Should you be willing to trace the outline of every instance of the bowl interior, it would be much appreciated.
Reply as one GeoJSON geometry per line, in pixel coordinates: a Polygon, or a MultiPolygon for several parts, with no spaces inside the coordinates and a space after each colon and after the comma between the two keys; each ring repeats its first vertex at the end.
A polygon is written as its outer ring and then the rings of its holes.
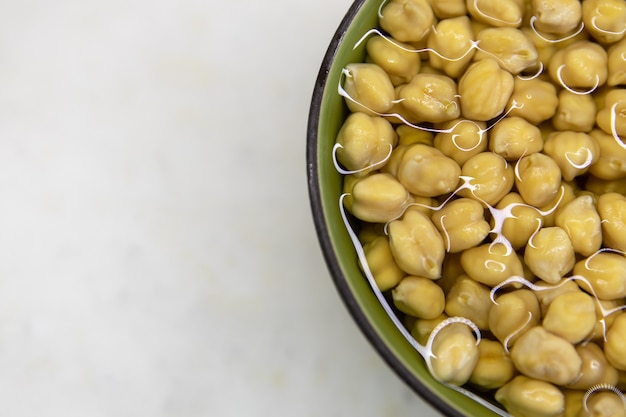
{"type": "Polygon", "coordinates": [[[384,359],[410,387],[440,411],[449,416],[496,416],[496,414],[461,394],[444,386],[432,378],[422,358],[396,328],[377,299],[358,265],[356,252],[344,225],[339,208],[339,200],[342,190],[342,177],[333,166],[332,151],[336,136],[348,112],[342,97],[338,93],[341,71],[348,63],[364,61],[364,42],[357,48],[353,47],[365,33],[376,25],[381,0],[358,0],[353,3],[332,40],[322,64],[314,90],[309,119],[307,149],[309,192],[314,220],[321,247],[337,289],[353,317],[365,335],[384,359]]]}

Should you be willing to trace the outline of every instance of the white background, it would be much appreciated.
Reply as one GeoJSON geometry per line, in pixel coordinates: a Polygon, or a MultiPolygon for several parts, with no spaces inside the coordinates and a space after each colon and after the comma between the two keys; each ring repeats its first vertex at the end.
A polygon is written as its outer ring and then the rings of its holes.
{"type": "Polygon", "coordinates": [[[328,416],[437,416],[385,365],[359,331],[335,291],[319,249],[309,211],[305,162],[305,134],[309,102],[318,67],[332,35],[351,2],[347,0],[296,1],[135,0],[3,0],[0,4],[0,415],[10,417],[131,417],[328,416]]]}

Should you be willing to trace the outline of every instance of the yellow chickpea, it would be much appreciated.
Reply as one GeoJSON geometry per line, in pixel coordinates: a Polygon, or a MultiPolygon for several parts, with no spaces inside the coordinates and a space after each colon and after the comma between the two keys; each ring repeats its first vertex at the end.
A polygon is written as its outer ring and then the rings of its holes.
{"type": "Polygon", "coordinates": [[[539,78],[535,78],[528,80],[519,78],[515,78],[513,92],[506,107],[513,109],[509,113],[509,117],[519,116],[527,120],[532,124],[537,125],[542,122],[549,119],[555,114],[558,104],[558,99],[555,86],[550,82],[545,81],[539,78]]]}
{"type": "Polygon", "coordinates": [[[564,394],[555,386],[547,382],[527,377],[522,375],[518,375],[498,390],[495,395],[496,400],[503,405],[508,412],[513,416],[520,417],[560,417],[564,407],[564,394]]]}
{"type": "Polygon", "coordinates": [[[612,89],[604,97],[605,104],[603,108],[599,110],[596,117],[596,121],[599,127],[605,132],[612,135],[614,129],[616,134],[622,137],[626,137],[626,89],[612,89]]]}
{"type": "Polygon", "coordinates": [[[410,81],[413,76],[419,72],[421,64],[421,60],[419,54],[412,51],[412,46],[392,39],[390,40],[378,35],[370,38],[366,44],[366,49],[369,59],[386,71],[394,85],[398,85],[410,81]]]}
{"type": "Polygon", "coordinates": [[[626,182],[620,179],[612,180],[606,180],[600,179],[590,174],[585,181],[584,188],[588,191],[593,193],[597,195],[601,195],[607,193],[618,192],[616,193],[626,194],[626,182]]]}
{"type": "Polygon", "coordinates": [[[540,308],[536,296],[529,290],[521,289],[499,295],[496,300],[496,305],[492,306],[489,312],[489,327],[494,336],[506,347],[515,346],[517,340],[528,330],[539,324],[540,320],[540,308]]]}
{"type": "Polygon", "coordinates": [[[552,132],[545,141],[543,150],[545,154],[549,156],[556,162],[560,169],[563,180],[567,181],[571,181],[576,177],[585,173],[589,170],[590,166],[598,160],[600,152],[600,147],[593,137],[585,133],[572,131],[552,132]]]}
{"type": "Polygon", "coordinates": [[[412,319],[408,324],[407,322],[407,327],[412,335],[418,343],[424,346],[427,344],[429,337],[432,332],[440,323],[449,318],[446,314],[442,314],[434,319],[421,319],[410,316],[405,316],[412,319]]]}
{"type": "Polygon", "coordinates": [[[523,2],[512,0],[501,0],[497,1],[487,0],[468,0],[466,2],[469,15],[477,21],[495,27],[518,27],[522,24],[522,20],[524,11],[524,6],[523,2]]]}
{"type": "Polygon", "coordinates": [[[606,339],[604,346],[604,351],[609,362],[612,365],[617,369],[622,371],[626,371],[626,313],[619,313],[615,319],[612,325],[607,332],[606,339]]]}
{"type": "Polygon", "coordinates": [[[595,300],[589,295],[582,291],[572,292],[559,295],[551,302],[543,319],[542,324],[545,329],[557,335],[562,337],[571,343],[576,344],[586,339],[594,329],[597,321],[595,300]]]}
{"type": "Polygon", "coordinates": [[[512,362],[509,356],[500,342],[482,338],[478,347],[479,358],[470,378],[470,382],[481,387],[488,389],[496,389],[501,387],[508,382],[514,377],[516,372],[512,362]]]}
{"type": "Polygon", "coordinates": [[[555,284],[550,284],[543,281],[538,281],[534,284],[541,289],[534,292],[539,302],[541,310],[542,316],[544,316],[553,300],[562,295],[567,293],[580,292],[580,288],[574,280],[569,280],[565,278],[555,284]]]}
{"type": "Polygon", "coordinates": [[[461,170],[461,175],[470,179],[471,188],[466,188],[460,191],[459,195],[465,197],[472,198],[490,205],[495,205],[507,194],[511,191],[514,183],[514,173],[513,168],[503,157],[491,152],[483,152],[472,157],[466,161],[461,170]]]}
{"type": "Polygon", "coordinates": [[[591,95],[582,95],[571,92],[567,90],[561,90],[558,95],[559,101],[557,109],[552,121],[554,128],[561,131],[590,132],[593,128],[595,124],[596,107],[594,99],[591,95]]]}
{"type": "Polygon", "coordinates": [[[538,62],[538,53],[532,41],[519,29],[508,27],[503,27],[499,28],[486,28],[477,33],[476,39],[479,43],[480,47],[474,56],[475,61],[481,60],[487,58],[495,59],[501,67],[503,69],[515,75],[535,66],[538,62]]]}
{"type": "Polygon", "coordinates": [[[579,275],[585,277],[589,284],[582,281],[577,282],[583,289],[595,295],[602,300],[612,300],[626,297],[626,259],[623,255],[610,252],[601,252],[579,261],[575,265],[573,271],[574,275],[579,275]]]}
{"type": "Polygon", "coordinates": [[[618,381],[618,372],[608,361],[601,347],[595,343],[583,343],[576,346],[576,350],[581,358],[582,362],[581,373],[580,377],[568,385],[569,389],[587,390],[598,384],[616,385],[618,381]]]}
{"type": "Polygon", "coordinates": [[[449,77],[456,78],[462,74],[471,62],[476,51],[473,45],[474,39],[474,34],[467,16],[454,17],[456,18],[444,19],[438,23],[428,37],[427,46],[430,50],[428,54],[430,63],[433,67],[441,70],[449,77]]]}
{"type": "Polygon", "coordinates": [[[442,290],[432,279],[414,276],[405,276],[392,291],[392,297],[395,307],[404,313],[418,318],[429,319],[433,319],[439,316],[443,313],[445,305],[445,296],[442,290]]]}
{"type": "Polygon", "coordinates": [[[391,34],[392,37],[402,42],[407,42],[411,43],[420,41],[428,35],[435,20],[434,14],[429,2],[426,0],[391,0],[382,8],[379,23],[381,28],[391,34]]]}
{"type": "Polygon", "coordinates": [[[543,148],[544,142],[541,132],[539,128],[522,117],[512,116],[504,119],[494,125],[490,132],[489,139],[489,149],[509,161],[515,161],[525,155],[533,153],[540,152],[543,148]]]}
{"type": "Polygon", "coordinates": [[[600,196],[597,203],[598,212],[602,221],[603,241],[606,246],[617,249],[626,253],[626,196],[619,193],[608,193],[600,196]]]}
{"type": "Polygon", "coordinates": [[[619,142],[611,135],[599,129],[594,129],[589,133],[595,140],[599,147],[600,151],[598,160],[589,168],[589,172],[597,178],[605,180],[620,180],[626,177],[626,146],[621,141],[619,142]]]}
{"type": "Polygon", "coordinates": [[[479,61],[471,64],[459,80],[458,90],[460,95],[460,104],[463,117],[480,121],[487,121],[503,113],[513,92],[514,86],[514,78],[511,73],[501,68],[495,59],[483,59],[479,61]]]}
{"type": "Polygon", "coordinates": [[[550,157],[541,153],[534,153],[523,157],[518,161],[517,170],[517,174],[515,177],[515,184],[519,193],[527,203],[536,207],[541,207],[548,204],[558,197],[561,186],[561,172],[557,163],[550,157]]]}
{"type": "Polygon", "coordinates": [[[612,87],[624,84],[626,83],[626,39],[623,39],[608,49],[608,74],[607,85],[612,87]]]}
{"type": "Polygon", "coordinates": [[[446,326],[435,336],[432,347],[432,351],[433,357],[431,361],[433,374],[441,381],[458,386],[465,384],[469,379],[478,360],[479,354],[475,339],[473,333],[466,325],[459,323],[453,323],[446,326]]]}
{"type": "Polygon", "coordinates": [[[597,392],[590,396],[587,402],[587,408],[583,407],[578,417],[595,417],[599,416],[616,417],[626,417],[626,399],[624,399],[623,395],[609,390],[597,392]]]}
{"type": "Polygon", "coordinates": [[[582,19],[588,32],[601,43],[613,43],[619,41],[624,37],[626,30],[626,5],[623,1],[617,0],[585,0],[582,4],[582,19]]]}
{"type": "Polygon", "coordinates": [[[406,84],[400,86],[397,94],[401,105],[411,116],[418,120],[427,122],[438,123],[454,120],[460,116],[460,109],[456,83],[451,78],[444,75],[418,73],[406,84]]]}
{"type": "Polygon", "coordinates": [[[492,245],[490,244],[484,244],[463,251],[461,255],[461,264],[464,270],[471,278],[488,286],[492,287],[499,284],[508,278],[513,275],[524,276],[524,270],[521,261],[516,253],[509,250],[505,245],[501,244],[492,245]]]}
{"type": "Polygon", "coordinates": [[[433,146],[438,149],[444,154],[457,162],[462,167],[467,160],[476,155],[487,150],[488,142],[487,134],[485,129],[486,125],[484,122],[476,122],[464,119],[457,119],[445,123],[442,127],[442,131],[435,136],[433,146]]]}
{"type": "Polygon", "coordinates": [[[500,201],[496,206],[497,211],[495,216],[503,216],[501,231],[502,234],[515,250],[524,247],[533,234],[543,226],[543,218],[536,208],[527,205],[518,193],[511,192],[504,197],[500,201]]]}
{"type": "Polygon", "coordinates": [[[412,193],[419,196],[428,197],[434,197],[449,193],[455,189],[459,182],[459,177],[461,173],[461,169],[455,161],[447,157],[436,148],[421,144],[415,144],[405,151],[397,172],[398,180],[412,193]],[[425,181],[426,177],[429,181],[425,181]]]}
{"type": "Polygon", "coordinates": [[[397,265],[393,257],[387,236],[378,236],[368,243],[364,244],[363,248],[367,264],[378,287],[382,291],[387,291],[395,287],[402,279],[406,274],[397,265]]]}
{"type": "Polygon", "coordinates": [[[599,250],[602,244],[602,232],[601,219],[596,208],[594,200],[590,195],[581,195],[565,205],[556,215],[555,220],[556,225],[564,230],[568,235],[576,253],[581,255],[587,257],[599,250]]]}
{"type": "Polygon", "coordinates": [[[560,227],[544,227],[531,237],[524,251],[524,260],[526,264],[536,276],[546,282],[554,284],[560,281],[563,276],[573,269],[575,262],[575,253],[574,248],[570,239],[566,232],[560,227]]]}
{"type": "Polygon", "coordinates": [[[460,198],[446,204],[443,208],[432,215],[431,219],[443,237],[447,252],[460,252],[464,250],[475,246],[482,242],[489,233],[490,227],[484,217],[484,209],[482,205],[475,200],[467,198],[460,198]]]}
{"type": "Polygon", "coordinates": [[[345,102],[352,112],[364,112],[370,115],[382,114],[388,112],[393,106],[395,98],[395,90],[387,72],[378,65],[371,63],[350,63],[345,68],[345,78],[343,87],[350,99],[346,98],[345,102]]]}
{"type": "Polygon", "coordinates": [[[576,0],[532,0],[532,15],[536,17],[535,26],[540,32],[559,35],[565,35],[574,31],[580,24],[582,16],[582,10],[580,1],[576,0]]]}
{"type": "Polygon", "coordinates": [[[593,42],[584,40],[575,42],[562,49],[557,50],[550,62],[548,68],[551,79],[558,85],[574,89],[593,89],[605,84],[608,76],[608,56],[603,47],[593,42]]]}
{"type": "Polygon", "coordinates": [[[430,0],[430,4],[436,17],[441,20],[446,19],[458,17],[467,15],[467,9],[465,0],[430,0]]]}
{"type": "Polygon", "coordinates": [[[487,286],[472,279],[466,275],[461,275],[447,293],[445,304],[445,313],[449,316],[457,316],[464,317],[474,322],[479,329],[484,330],[489,330],[489,310],[493,304],[490,298],[490,290],[487,286]]]}
{"type": "Polygon", "coordinates": [[[409,202],[409,194],[402,184],[393,176],[385,173],[373,173],[361,179],[354,184],[352,190],[352,204],[351,211],[354,216],[363,221],[375,223],[385,223],[399,216],[409,202]]]}
{"type": "Polygon", "coordinates": [[[422,213],[416,210],[408,210],[402,219],[391,222],[388,227],[390,248],[397,265],[408,274],[437,280],[441,275],[441,268],[445,253],[443,240],[430,219],[422,213]]]}

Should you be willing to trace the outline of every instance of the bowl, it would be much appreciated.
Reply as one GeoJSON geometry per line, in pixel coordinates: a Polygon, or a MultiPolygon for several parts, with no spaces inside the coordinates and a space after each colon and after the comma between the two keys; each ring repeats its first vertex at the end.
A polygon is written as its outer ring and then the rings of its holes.
{"type": "Polygon", "coordinates": [[[332,152],[337,133],[348,113],[344,100],[338,92],[342,69],[351,62],[362,62],[365,54],[364,43],[354,48],[363,35],[377,24],[380,0],[357,0],[350,7],[335,33],[324,57],[314,87],[308,120],[306,158],[310,204],[318,238],[329,272],[342,299],[359,328],[383,359],[411,389],[446,416],[477,416],[486,417],[499,415],[464,395],[443,385],[432,377],[423,359],[394,323],[379,300],[359,267],[357,253],[342,219],[339,200],[342,193],[342,177],[334,167],[332,152]]]}

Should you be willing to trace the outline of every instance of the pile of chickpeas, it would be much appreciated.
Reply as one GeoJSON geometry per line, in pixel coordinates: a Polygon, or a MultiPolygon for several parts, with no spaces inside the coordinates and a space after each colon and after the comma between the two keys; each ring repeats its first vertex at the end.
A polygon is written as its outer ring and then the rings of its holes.
{"type": "Polygon", "coordinates": [[[363,259],[379,290],[389,294],[407,329],[420,346],[429,346],[429,366],[435,378],[447,384],[468,387],[496,400],[510,414],[517,417],[596,416],[626,416],[626,274],[626,142],[626,31],[626,1],[620,0],[389,0],[380,5],[378,26],[364,36],[366,59],[345,66],[339,90],[350,112],[339,131],[333,153],[344,178],[344,207],[357,221],[363,259]],[[471,326],[449,319],[463,317],[471,326]]]}

